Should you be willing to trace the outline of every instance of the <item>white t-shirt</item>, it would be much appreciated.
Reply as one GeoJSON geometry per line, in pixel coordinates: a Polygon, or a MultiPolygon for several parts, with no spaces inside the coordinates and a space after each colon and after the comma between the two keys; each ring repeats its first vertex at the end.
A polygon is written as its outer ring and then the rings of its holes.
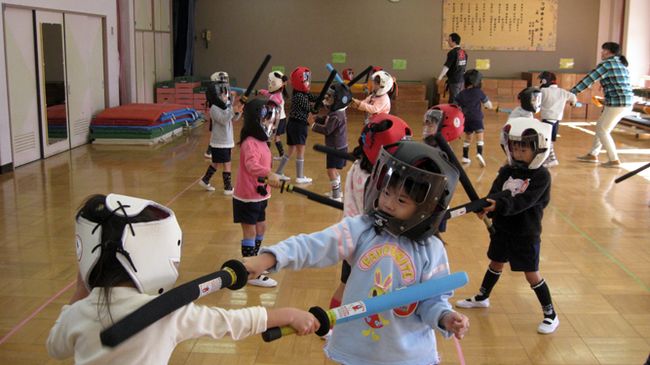
{"type": "MultiPolygon", "coordinates": [[[[100,321],[98,314],[98,302],[103,294],[99,288],[94,288],[89,296],[71,305],[64,305],[59,317],[50,332],[46,344],[49,355],[57,359],[64,359],[74,356],[74,364],[167,364],[172,353],[177,344],[188,339],[208,336],[217,339],[227,335],[236,340],[266,331],[267,315],[266,309],[262,307],[252,307],[235,310],[226,310],[221,308],[190,304],[184,306],[154,323],[113,349],[102,346],[99,335],[102,330],[109,327],[111,322],[106,314],[100,321]]],[[[114,322],[116,322],[156,297],[139,293],[136,288],[124,287],[114,287],[111,292],[110,311],[114,322]]]]}
{"type": "Polygon", "coordinates": [[[564,108],[567,101],[575,104],[577,101],[576,95],[555,85],[550,85],[549,87],[541,88],[542,99],[541,106],[541,119],[560,121],[563,117],[564,108]]]}

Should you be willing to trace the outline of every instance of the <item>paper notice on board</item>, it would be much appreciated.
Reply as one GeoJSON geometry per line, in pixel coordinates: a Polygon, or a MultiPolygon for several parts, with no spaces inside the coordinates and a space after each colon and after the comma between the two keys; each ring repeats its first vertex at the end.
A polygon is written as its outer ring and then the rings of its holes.
{"type": "Polygon", "coordinates": [[[335,52],[333,53],[332,54],[332,63],[345,63],[346,61],[346,53],[342,52],[335,52]]]}
{"type": "Polygon", "coordinates": [[[392,60],[393,66],[393,70],[405,70],[407,67],[407,60],[403,59],[394,59],[392,60]]]}
{"type": "Polygon", "coordinates": [[[570,69],[574,68],[574,59],[572,58],[560,58],[559,65],[560,69],[570,69]]]}
{"type": "Polygon", "coordinates": [[[489,70],[490,68],[490,59],[476,59],[476,67],[474,67],[478,70],[489,70]]]}

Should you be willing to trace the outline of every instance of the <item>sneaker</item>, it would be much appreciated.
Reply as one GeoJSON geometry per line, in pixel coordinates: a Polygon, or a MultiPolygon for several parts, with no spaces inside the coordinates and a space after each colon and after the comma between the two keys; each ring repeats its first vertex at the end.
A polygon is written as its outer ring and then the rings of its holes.
{"type": "Polygon", "coordinates": [[[467,165],[469,165],[471,162],[472,161],[468,158],[464,157],[462,159],[462,164],[467,165]]]}
{"type": "Polygon", "coordinates": [[[548,334],[552,333],[556,330],[559,325],[559,316],[556,314],[555,318],[553,319],[545,317],[543,320],[539,325],[537,329],[537,332],[541,334],[548,334]]]}
{"type": "Polygon", "coordinates": [[[490,303],[489,302],[489,298],[487,298],[483,300],[476,300],[476,296],[475,296],[462,300],[456,302],[456,306],[462,308],[485,308],[489,307],[490,303]]]}
{"type": "Polygon", "coordinates": [[[203,156],[205,157],[203,158],[210,159],[211,159],[212,155],[211,157],[211,153],[205,152],[204,152],[203,156]]]}
{"type": "Polygon", "coordinates": [[[273,160],[282,160],[283,156],[279,155],[281,156],[275,156],[274,155],[273,160]]]}
{"type": "Polygon", "coordinates": [[[283,174],[280,174],[279,177],[280,180],[283,181],[290,181],[291,179],[291,178],[283,174]]]}
{"type": "Polygon", "coordinates": [[[486,163],[482,155],[481,154],[477,154],[476,157],[479,162],[479,163],[481,167],[485,167],[486,165],[486,163]]]}
{"type": "Polygon", "coordinates": [[[197,183],[207,191],[215,191],[215,188],[208,183],[205,183],[203,180],[199,180],[199,183],[197,183]]]}
{"type": "Polygon", "coordinates": [[[229,189],[224,189],[224,190],[223,194],[228,196],[233,195],[233,189],[231,188],[229,189]]]}
{"type": "Polygon", "coordinates": [[[598,157],[591,154],[585,154],[587,155],[579,156],[577,158],[578,160],[584,162],[598,163],[598,157]]]}
{"type": "Polygon", "coordinates": [[[258,278],[254,279],[248,280],[248,284],[250,285],[264,287],[276,287],[277,285],[277,281],[265,275],[260,275],[258,278]]]}
{"type": "MultiPolygon", "coordinates": [[[[332,191],[330,190],[331,191],[327,191],[324,195],[328,197],[336,200],[336,198],[332,198],[332,191]]],[[[343,199],[343,194],[341,191],[340,196],[340,198],[343,199]]]]}
{"type": "Polygon", "coordinates": [[[600,166],[607,168],[617,168],[621,167],[621,162],[618,160],[612,160],[614,161],[610,161],[603,163],[601,163],[600,166]]]}
{"type": "Polygon", "coordinates": [[[312,179],[308,177],[304,176],[302,177],[300,177],[296,178],[296,183],[299,184],[308,184],[312,182],[312,179]]]}

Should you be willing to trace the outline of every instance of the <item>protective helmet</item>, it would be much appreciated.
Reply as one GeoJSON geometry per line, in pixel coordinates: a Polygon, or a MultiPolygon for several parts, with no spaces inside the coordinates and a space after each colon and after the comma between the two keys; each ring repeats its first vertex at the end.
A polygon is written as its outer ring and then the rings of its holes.
{"type": "Polygon", "coordinates": [[[329,99],[330,101],[326,102],[324,99],[324,104],[330,106],[330,111],[335,111],[346,108],[350,104],[352,100],[352,94],[348,86],[344,84],[335,83],[330,86],[327,92],[326,96],[326,100],[329,99]]]}
{"type": "Polygon", "coordinates": [[[371,117],[369,123],[363,128],[360,139],[360,143],[363,147],[363,151],[370,163],[374,165],[376,161],[382,146],[395,143],[401,140],[412,138],[412,131],[406,122],[400,118],[391,114],[381,113],[371,117]]]}
{"type": "Polygon", "coordinates": [[[450,142],[455,140],[462,135],[464,128],[464,115],[461,108],[455,104],[439,104],[429,109],[425,115],[425,130],[427,125],[427,120],[433,121],[436,116],[440,114],[433,111],[441,111],[443,116],[442,123],[438,122],[437,128],[442,134],[446,141],[450,142]]]}
{"type": "Polygon", "coordinates": [[[403,235],[413,240],[425,239],[436,232],[452,197],[459,178],[459,172],[449,161],[446,154],[439,149],[420,142],[410,141],[402,141],[394,144],[383,146],[365,190],[364,203],[364,212],[373,218],[375,226],[379,229],[384,230],[394,236],[403,235]],[[398,219],[385,212],[381,211],[379,204],[380,197],[388,188],[393,188],[397,192],[403,191],[413,199],[416,205],[416,209],[412,216],[407,219],[398,219]]]}
{"type": "Polygon", "coordinates": [[[221,71],[217,71],[211,75],[210,79],[214,82],[229,83],[229,77],[228,73],[221,71]]]}
{"type": "Polygon", "coordinates": [[[502,130],[500,142],[510,165],[531,169],[536,169],[540,167],[547,158],[550,153],[550,145],[552,129],[552,125],[545,123],[533,118],[520,117],[508,119],[502,130]],[[530,163],[519,161],[514,159],[512,149],[514,144],[525,144],[532,149],[534,157],[530,163]]]}
{"type": "Polygon", "coordinates": [[[385,71],[381,70],[383,71],[378,71],[372,74],[372,78],[373,82],[377,84],[378,88],[375,93],[378,97],[387,93],[392,89],[394,81],[391,75],[385,71]]]}
{"type": "Polygon", "coordinates": [[[280,113],[278,105],[270,99],[264,98],[256,98],[245,103],[243,111],[244,125],[242,128],[248,129],[248,134],[253,135],[256,139],[265,141],[271,137],[276,128],[280,113]]]}
{"type": "Polygon", "coordinates": [[[475,88],[479,88],[481,87],[482,75],[479,71],[475,69],[472,69],[465,72],[464,77],[464,83],[465,87],[471,86],[475,88]]]}
{"type": "Polygon", "coordinates": [[[552,72],[547,71],[543,71],[543,72],[539,74],[538,78],[540,81],[540,87],[543,88],[557,83],[556,79],[556,75],[552,72]]]}
{"type": "Polygon", "coordinates": [[[352,68],[346,68],[342,70],[342,77],[344,81],[351,81],[354,77],[354,73],[352,69],[352,68]]]}
{"type": "Polygon", "coordinates": [[[270,92],[274,92],[281,89],[284,85],[287,80],[287,78],[282,72],[278,71],[273,71],[268,74],[268,91],[270,92]]]}
{"type": "Polygon", "coordinates": [[[527,87],[521,91],[518,95],[518,99],[520,100],[520,104],[523,109],[530,112],[535,113],[539,112],[541,107],[541,92],[538,88],[532,87],[527,87]]]}
{"type": "Polygon", "coordinates": [[[293,70],[290,76],[292,88],[296,91],[306,92],[305,93],[309,92],[309,88],[311,80],[311,73],[309,68],[300,66],[293,70]]]}
{"type": "Polygon", "coordinates": [[[93,287],[91,275],[101,257],[107,255],[113,255],[132,279],[139,292],[155,295],[171,289],[178,278],[177,266],[181,256],[182,233],[173,211],[168,208],[153,201],[117,194],[110,194],[100,203],[90,207],[88,202],[76,217],[76,251],[81,277],[89,290],[93,287]]]}

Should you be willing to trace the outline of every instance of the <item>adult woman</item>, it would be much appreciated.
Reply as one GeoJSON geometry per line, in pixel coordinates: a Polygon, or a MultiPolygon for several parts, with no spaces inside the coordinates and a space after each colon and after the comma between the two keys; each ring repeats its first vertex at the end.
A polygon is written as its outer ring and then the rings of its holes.
{"type": "Polygon", "coordinates": [[[624,115],[631,113],[633,95],[629,80],[629,74],[627,68],[628,63],[626,57],[620,54],[620,45],[614,42],[605,42],[601,48],[601,56],[602,62],[571,89],[572,93],[576,94],[588,87],[596,81],[600,80],[605,96],[604,109],[598,121],[591,151],[585,155],[577,158],[581,161],[597,163],[600,150],[604,146],[607,150],[609,161],[600,165],[604,167],[619,167],[620,163],[614,142],[610,134],[612,130],[624,115]]]}

